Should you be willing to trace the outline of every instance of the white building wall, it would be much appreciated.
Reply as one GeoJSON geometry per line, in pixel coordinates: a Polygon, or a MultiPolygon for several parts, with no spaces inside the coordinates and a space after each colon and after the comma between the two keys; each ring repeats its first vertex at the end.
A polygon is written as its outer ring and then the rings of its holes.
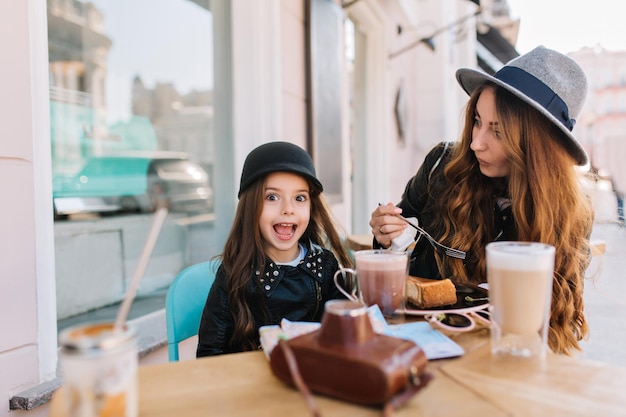
{"type": "Polygon", "coordinates": [[[285,140],[295,143],[306,148],[306,82],[305,53],[304,49],[305,41],[305,9],[304,2],[300,1],[281,0],[280,19],[280,52],[278,57],[280,64],[279,69],[281,100],[281,119],[282,135],[276,140],[285,140]]]}
{"type": "Polygon", "coordinates": [[[0,403],[0,416],[8,416],[8,405],[11,395],[33,385],[53,378],[56,370],[56,327],[53,241],[49,126],[46,0],[28,0],[17,2],[0,2],[0,25],[3,29],[0,45],[4,64],[0,66],[0,124],[2,131],[0,142],[0,187],[3,191],[0,206],[0,304],[2,310],[0,317],[0,403]]]}
{"type": "Polygon", "coordinates": [[[586,149],[594,166],[608,173],[613,179],[615,188],[622,193],[626,193],[626,168],[624,164],[624,158],[626,154],[626,134],[624,128],[626,124],[626,107],[624,99],[626,92],[626,51],[610,51],[599,47],[593,48],[583,48],[569,55],[579,63],[586,73],[589,81],[589,90],[583,110],[575,126],[573,133],[579,138],[586,149]]]}
{"type": "Polygon", "coordinates": [[[476,67],[476,39],[475,18],[470,16],[476,11],[476,5],[466,0],[425,0],[420,2],[401,1],[395,2],[378,1],[385,10],[388,44],[390,55],[420,39],[432,36],[434,51],[422,43],[399,55],[387,58],[386,66],[388,70],[386,115],[388,119],[386,143],[389,172],[387,180],[378,193],[381,199],[395,202],[399,201],[407,181],[415,174],[426,154],[434,145],[443,140],[456,140],[459,136],[464,105],[468,98],[456,82],[455,71],[460,67],[476,67]],[[396,94],[402,83],[406,89],[407,133],[404,142],[399,141],[394,111],[396,94]],[[465,21],[455,26],[451,24],[466,17],[465,21]],[[398,34],[398,25],[402,26],[402,32],[398,34]]]}

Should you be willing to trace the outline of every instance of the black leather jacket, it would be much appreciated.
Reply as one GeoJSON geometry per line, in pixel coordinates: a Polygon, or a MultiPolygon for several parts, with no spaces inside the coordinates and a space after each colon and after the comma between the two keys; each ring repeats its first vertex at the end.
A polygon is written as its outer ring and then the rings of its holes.
{"type": "MultiPolygon", "coordinates": [[[[443,174],[444,168],[450,160],[453,143],[443,142],[433,148],[428,154],[415,176],[410,179],[407,184],[401,200],[397,206],[402,208],[402,216],[407,217],[416,217],[419,223],[436,239],[443,234],[443,230],[438,230],[432,226],[434,218],[440,215],[435,203],[443,189],[450,186],[443,174]]],[[[417,241],[411,255],[409,274],[426,278],[438,279],[442,278],[436,263],[433,248],[428,241],[418,234],[416,237],[417,241]]],[[[515,224],[510,207],[501,210],[498,205],[494,205],[494,226],[497,233],[491,240],[516,240],[515,224]]],[[[469,251],[464,262],[470,277],[474,268],[475,259],[471,251],[469,251]]],[[[380,247],[379,243],[374,239],[374,247],[380,247]]]]}
{"type": "MultiPolygon", "coordinates": [[[[334,285],[333,276],[338,269],[338,262],[331,252],[316,245],[310,245],[304,258],[297,266],[277,265],[268,258],[264,272],[257,271],[251,276],[247,290],[255,326],[257,330],[255,343],[260,346],[258,330],[262,325],[279,325],[282,317],[292,321],[320,321],[324,310],[324,303],[330,299],[345,298],[334,285]]],[[[230,309],[228,297],[228,278],[222,266],[217,271],[216,279],[208,295],[199,327],[199,341],[196,355],[199,357],[244,351],[243,346],[230,346],[229,342],[233,332],[234,324],[230,309]]]]}

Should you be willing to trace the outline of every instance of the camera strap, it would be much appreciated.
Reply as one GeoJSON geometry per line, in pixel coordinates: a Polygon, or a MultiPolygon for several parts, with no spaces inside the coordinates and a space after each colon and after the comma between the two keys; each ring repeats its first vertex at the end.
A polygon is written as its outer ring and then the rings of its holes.
{"type": "Polygon", "coordinates": [[[296,386],[304,398],[313,417],[321,417],[320,413],[314,398],[310,390],[301,376],[295,355],[285,338],[280,338],[278,343],[283,350],[287,365],[289,369],[292,378],[296,386]]]}

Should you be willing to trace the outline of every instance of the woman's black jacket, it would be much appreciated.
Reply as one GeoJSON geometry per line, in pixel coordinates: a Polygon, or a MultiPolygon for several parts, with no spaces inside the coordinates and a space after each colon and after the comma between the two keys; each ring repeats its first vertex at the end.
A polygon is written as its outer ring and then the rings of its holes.
{"type": "MultiPolygon", "coordinates": [[[[403,217],[414,217],[418,219],[419,224],[427,230],[436,240],[444,231],[434,229],[431,225],[435,223],[434,218],[441,215],[441,209],[436,204],[443,190],[450,186],[443,174],[444,168],[450,160],[454,144],[449,142],[442,142],[435,146],[427,155],[415,176],[408,181],[401,199],[397,206],[401,208],[403,217]]],[[[434,254],[434,250],[430,243],[418,233],[416,243],[411,255],[409,271],[410,275],[427,278],[436,279],[442,278],[438,269],[434,254]]],[[[493,240],[515,240],[515,227],[510,207],[502,210],[496,205],[494,211],[495,230],[499,231],[493,240]]],[[[472,251],[468,251],[465,264],[470,276],[473,259],[472,251]]],[[[379,243],[374,239],[374,247],[380,247],[379,243]]]]}

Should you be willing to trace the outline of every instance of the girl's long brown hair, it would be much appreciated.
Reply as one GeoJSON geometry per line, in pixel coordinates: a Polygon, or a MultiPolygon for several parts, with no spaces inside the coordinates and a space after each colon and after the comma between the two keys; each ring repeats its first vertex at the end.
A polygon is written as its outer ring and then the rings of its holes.
{"type": "MultiPolygon", "coordinates": [[[[249,303],[263,303],[261,296],[251,298],[246,290],[255,270],[264,270],[266,259],[263,242],[259,226],[259,219],[262,214],[265,176],[260,178],[241,194],[232,226],[221,257],[224,270],[228,277],[229,287],[228,297],[234,324],[234,332],[229,344],[236,346],[243,346],[245,350],[255,350],[256,330],[249,303]]],[[[332,251],[341,265],[350,267],[353,263],[337,231],[335,223],[321,193],[308,179],[311,202],[310,220],[307,228],[301,239],[302,243],[308,246],[309,241],[332,251]]]]}
{"type": "Polygon", "coordinates": [[[501,134],[501,139],[507,151],[511,168],[509,178],[500,183],[510,200],[518,241],[533,241],[553,245],[556,249],[549,338],[550,348],[556,352],[569,354],[574,349],[581,349],[578,342],[587,336],[588,328],[583,312],[583,286],[584,274],[590,260],[589,238],[593,222],[593,213],[589,199],[581,190],[574,160],[565,149],[565,139],[561,131],[537,111],[507,91],[487,83],[473,93],[466,108],[463,133],[444,172],[450,185],[438,199],[444,214],[440,227],[444,232],[442,239],[450,246],[470,251],[472,255],[466,268],[460,260],[437,259],[441,268],[465,281],[486,282],[485,245],[494,239],[498,231],[494,230],[494,208],[498,194],[497,188],[499,181],[483,176],[473,152],[470,147],[478,97],[485,88],[493,88],[496,96],[495,106],[501,134]]]}

